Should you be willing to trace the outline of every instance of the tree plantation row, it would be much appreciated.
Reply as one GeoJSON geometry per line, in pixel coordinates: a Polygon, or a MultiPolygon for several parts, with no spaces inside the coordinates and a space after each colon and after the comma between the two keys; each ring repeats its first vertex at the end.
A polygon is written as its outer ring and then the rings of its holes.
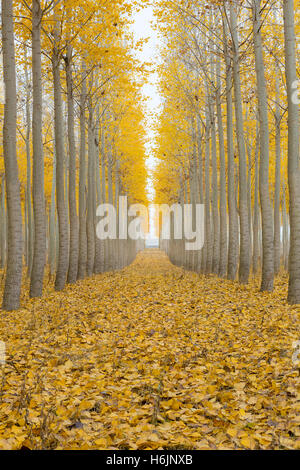
{"type": "Polygon", "coordinates": [[[72,283],[92,274],[119,268],[131,262],[135,258],[137,243],[131,241],[98,240],[95,233],[97,205],[107,203],[113,204],[122,195],[127,196],[129,202],[146,203],[146,178],[143,119],[141,87],[146,76],[146,68],[133,57],[143,43],[137,43],[129,29],[131,15],[137,7],[134,2],[121,0],[85,1],[6,1],[2,1],[2,46],[3,50],[4,106],[2,110],[3,128],[3,157],[1,161],[1,268],[7,265],[3,304],[4,309],[11,310],[19,308],[24,257],[30,282],[30,297],[42,296],[46,263],[49,263],[49,276],[55,275],[55,290],[62,290],[67,282],[72,283]]]}
{"type": "Polygon", "coordinates": [[[300,303],[300,183],[299,160],[299,46],[299,10],[297,1],[290,0],[266,2],[260,0],[228,1],[161,1],[157,5],[158,26],[164,38],[163,65],[160,69],[160,89],[164,97],[163,108],[157,125],[156,154],[158,161],[155,172],[156,199],[162,203],[205,204],[205,241],[203,251],[185,252],[183,241],[174,239],[162,243],[173,263],[204,274],[210,273],[246,284],[251,273],[261,275],[261,291],[273,291],[274,277],[283,268],[289,271],[288,301],[292,304],[300,303]]]}

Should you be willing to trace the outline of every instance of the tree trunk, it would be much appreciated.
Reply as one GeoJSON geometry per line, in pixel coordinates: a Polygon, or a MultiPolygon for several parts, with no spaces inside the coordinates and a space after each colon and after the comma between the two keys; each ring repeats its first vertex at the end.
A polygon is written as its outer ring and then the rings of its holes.
{"type": "Polygon", "coordinates": [[[205,272],[206,274],[211,273],[212,267],[212,249],[211,228],[210,195],[210,147],[209,143],[210,137],[210,126],[209,111],[207,106],[206,108],[206,118],[205,141],[205,245],[204,247],[206,251],[206,263],[205,272]]]}
{"type": "MultiPolygon", "coordinates": [[[[96,207],[102,203],[101,199],[102,199],[101,183],[100,174],[100,152],[99,154],[100,146],[100,139],[102,139],[102,132],[103,134],[102,126],[100,129],[100,122],[99,109],[97,109],[97,123],[95,135],[95,168],[96,190],[96,207]]],[[[100,240],[95,232],[95,259],[94,272],[97,274],[101,273],[102,269],[102,244],[103,240],[100,240]]],[[[96,217],[95,219],[95,225],[96,223],[96,217]]]]}
{"type": "Polygon", "coordinates": [[[239,204],[240,226],[240,254],[239,277],[239,281],[242,283],[247,283],[249,278],[250,264],[250,242],[247,195],[247,177],[246,158],[244,134],[244,124],[240,76],[238,35],[236,6],[230,3],[230,17],[233,46],[233,75],[235,102],[236,126],[236,130],[239,158],[239,204]]]}
{"type": "Polygon", "coordinates": [[[251,183],[252,161],[252,145],[250,145],[249,139],[247,135],[246,142],[247,154],[248,162],[247,183],[247,200],[249,228],[249,241],[250,253],[254,252],[253,251],[252,229],[252,198],[251,183]]]}
{"type": "Polygon", "coordinates": [[[275,152],[276,156],[275,177],[274,205],[274,268],[275,274],[278,274],[280,269],[281,247],[281,238],[280,233],[281,229],[280,220],[280,198],[281,176],[281,117],[279,99],[280,101],[279,73],[279,68],[276,62],[275,81],[276,93],[275,116],[275,152]]]}
{"type": "Polygon", "coordinates": [[[253,226],[253,259],[252,263],[253,275],[257,274],[258,267],[259,251],[259,210],[260,212],[259,203],[259,176],[258,172],[259,164],[258,166],[259,150],[259,132],[257,124],[256,132],[256,136],[255,159],[255,170],[254,193],[254,203],[253,226]]]}
{"type": "Polygon", "coordinates": [[[22,233],[22,219],[20,189],[20,184],[18,174],[18,169],[16,145],[16,130],[17,126],[16,111],[17,98],[16,95],[16,74],[15,57],[14,38],[13,9],[12,0],[2,0],[2,40],[3,70],[5,90],[4,118],[3,133],[3,149],[5,172],[6,194],[8,221],[8,237],[7,241],[8,245],[7,267],[4,291],[2,309],[9,311],[19,309],[22,275],[22,252],[23,248],[22,233]]]}
{"type": "Polygon", "coordinates": [[[63,124],[60,69],[59,34],[59,22],[56,21],[54,32],[54,43],[52,61],[53,76],[54,96],[54,119],[55,137],[56,159],[56,199],[58,219],[59,243],[59,248],[55,286],[56,291],[62,290],[65,286],[68,271],[69,249],[67,213],[65,202],[64,177],[64,147],[63,124]]]}
{"type": "Polygon", "coordinates": [[[3,175],[1,183],[1,207],[0,211],[1,217],[0,216],[1,222],[0,230],[1,240],[1,251],[0,268],[3,269],[5,265],[6,261],[6,219],[5,196],[5,175],[3,175]]]}
{"type": "MultiPolygon", "coordinates": [[[[199,199],[199,203],[204,205],[203,177],[203,174],[202,145],[201,124],[199,115],[197,115],[197,148],[198,162],[197,167],[198,177],[199,199]]],[[[198,271],[202,273],[203,271],[204,273],[204,268],[206,263],[205,254],[205,250],[203,246],[199,255],[199,262],[198,271]]]]}
{"type": "MultiPolygon", "coordinates": [[[[112,143],[111,143],[108,150],[107,159],[107,174],[108,196],[108,203],[112,205],[113,205],[113,181],[112,177],[113,169],[113,147],[112,143]]],[[[106,250],[107,248],[106,259],[106,270],[111,271],[113,268],[113,256],[114,254],[112,248],[113,242],[111,239],[107,239],[106,250]]]]}
{"type": "Polygon", "coordinates": [[[89,97],[89,103],[88,108],[89,108],[88,131],[88,181],[87,204],[87,275],[90,276],[93,274],[95,261],[95,213],[94,209],[95,193],[95,166],[94,162],[95,158],[94,139],[93,126],[93,112],[91,100],[91,97],[89,97]]]}
{"type": "Polygon", "coordinates": [[[34,246],[32,267],[31,272],[30,297],[40,297],[42,294],[44,273],[46,258],[46,229],[45,206],[44,181],[44,161],[43,150],[42,127],[42,110],[43,106],[42,97],[42,80],[41,57],[41,30],[42,12],[39,0],[33,0],[32,7],[32,71],[33,93],[32,137],[33,157],[33,177],[32,188],[34,221],[34,246]]]}
{"type": "MultiPolygon", "coordinates": [[[[106,116],[103,116],[102,124],[101,141],[101,202],[103,205],[106,201],[106,167],[105,160],[106,162],[105,155],[106,150],[105,141],[105,136],[104,117],[106,116]]],[[[104,272],[105,270],[106,263],[105,258],[107,253],[106,252],[106,240],[101,240],[101,271],[104,272]]],[[[123,244],[124,246],[124,255],[125,257],[126,245],[126,239],[123,244]]]]}
{"type": "Polygon", "coordinates": [[[51,200],[50,204],[49,227],[49,258],[48,256],[50,271],[50,276],[54,275],[56,267],[56,219],[55,200],[56,178],[56,153],[54,148],[53,161],[53,173],[52,177],[51,200]]]}
{"type": "Polygon", "coordinates": [[[86,70],[85,65],[83,62],[82,81],[82,86],[80,98],[80,157],[79,180],[79,193],[78,197],[79,199],[79,249],[78,272],[78,279],[84,279],[86,275],[87,255],[87,244],[86,221],[86,149],[86,128],[85,130],[86,122],[85,112],[86,104],[86,70]]]}
{"type": "Polygon", "coordinates": [[[228,172],[227,194],[228,202],[229,233],[228,248],[228,255],[227,278],[231,280],[235,280],[238,267],[238,250],[239,246],[238,225],[238,221],[237,204],[235,194],[235,171],[234,152],[233,129],[233,114],[232,91],[232,66],[230,54],[229,54],[227,37],[228,31],[226,20],[223,21],[223,37],[226,68],[226,100],[227,122],[227,150],[228,172]]]}
{"type": "Polygon", "coordinates": [[[79,239],[78,230],[77,205],[76,200],[76,155],[74,129],[74,108],[73,87],[72,64],[72,48],[69,44],[67,51],[66,64],[67,98],[68,112],[68,133],[69,155],[69,211],[70,233],[70,251],[69,262],[68,277],[67,279],[69,283],[75,283],[77,279],[78,265],[78,243],[79,239]]]}
{"type": "Polygon", "coordinates": [[[119,205],[120,185],[120,177],[119,173],[120,169],[120,162],[119,158],[116,159],[115,178],[115,206],[117,219],[116,220],[116,227],[117,239],[112,241],[115,248],[114,253],[114,269],[119,269],[120,264],[119,255],[120,251],[120,247],[119,230],[120,229],[119,222],[119,215],[120,209],[119,205]]]}
{"type": "MultiPolygon", "coordinates": [[[[26,220],[27,224],[27,276],[30,277],[31,273],[33,257],[33,217],[32,208],[31,185],[31,151],[30,146],[31,124],[30,99],[30,92],[31,86],[29,80],[27,63],[25,63],[25,74],[26,96],[26,161],[27,165],[26,170],[26,192],[27,212],[27,216],[26,220]]],[[[25,44],[25,60],[27,60],[27,47],[25,44]]]]}
{"type": "Polygon", "coordinates": [[[217,105],[218,134],[219,142],[219,150],[220,172],[220,253],[219,276],[223,278],[226,276],[227,270],[227,261],[228,257],[227,246],[227,225],[226,202],[226,175],[225,152],[224,139],[223,124],[221,102],[221,74],[220,59],[217,57],[217,66],[216,70],[217,76],[217,91],[216,95],[217,105]]]}
{"type": "Polygon", "coordinates": [[[288,241],[288,217],[286,203],[286,188],[284,185],[283,189],[282,202],[282,214],[283,234],[283,261],[284,269],[288,271],[288,258],[289,254],[288,241]]]}
{"type": "Polygon", "coordinates": [[[269,191],[269,138],[268,109],[267,94],[264,67],[263,53],[261,33],[260,0],[252,0],[253,24],[255,65],[257,81],[258,109],[259,119],[260,153],[259,187],[262,216],[262,235],[263,251],[261,291],[272,291],[274,283],[274,240],[273,219],[269,191]]]}
{"type": "Polygon", "coordinates": [[[299,157],[299,106],[295,97],[295,86],[297,83],[296,64],[295,43],[294,0],[283,0],[284,28],[285,54],[285,71],[287,87],[288,105],[288,173],[289,195],[290,231],[289,275],[288,303],[293,304],[300,304],[300,180],[299,157]]]}
{"type": "Polygon", "coordinates": [[[214,88],[215,86],[213,77],[214,71],[212,60],[212,52],[211,54],[210,62],[211,70],[211,86],[209,92],[208,90],[209,96],[210,119],[211,139],[211,150],[212,172],[212,208],[213,230],[213,247],[212,270],[213,274],[218,274],[219,270],[220,248],[220,228],[219,203],[218,176],[217,159],[216,136],[215,107],[215,92],[214,88]]]}

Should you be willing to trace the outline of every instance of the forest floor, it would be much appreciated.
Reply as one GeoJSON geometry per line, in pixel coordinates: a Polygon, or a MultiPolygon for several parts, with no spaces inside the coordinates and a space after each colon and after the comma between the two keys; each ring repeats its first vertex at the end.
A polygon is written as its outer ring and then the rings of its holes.
{"type": "Polygon", "coordinates": [[[300,415],[299,370],[292,359],[294,341],[299,339],[299,307],[290,307],[286,302],[286,279],[277,278],[275,293],[260,293],[256,279],[246,286],[212,276],[206,277],[173,266],[164,254],[154,249],[140,254],[132,265],[119,272],[102,274],[67,287],[63,292],[55,293],[50,282],[42,299],[29,300],[24,293],[22,310],[11,313],[0,312],[0,340],[6,342],[6,364],[0,367],[0,449],[279,449],[300,448],[300,415]]]}

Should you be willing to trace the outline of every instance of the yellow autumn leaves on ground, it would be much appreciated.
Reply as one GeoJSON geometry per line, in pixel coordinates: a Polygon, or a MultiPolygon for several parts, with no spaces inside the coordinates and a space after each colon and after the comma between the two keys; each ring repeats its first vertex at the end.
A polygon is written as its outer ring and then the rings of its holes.
{"type": "Polygon", "coordinates": [[[0,448],[5,449],[221,449],[300,449],[300,419],[299,368],[292,360],[293,342],[299,338],[299,307],[288,306],[285,302],[286,279],[277,279],[275,293],[260,293],[255,279],[247,287],[225,280],[221,282],[215,277],[204,277],[172,266],[163,253],[150,250],[140,254],[131,266],[119,272],[99,275],[69,287],[62,293],[55,293],[50,282],[43,298],[34,300],[23,299],[23,309],[11,314],[0,312],[0,340],[6,343],[6,364],[0,367],[0,448]]]}

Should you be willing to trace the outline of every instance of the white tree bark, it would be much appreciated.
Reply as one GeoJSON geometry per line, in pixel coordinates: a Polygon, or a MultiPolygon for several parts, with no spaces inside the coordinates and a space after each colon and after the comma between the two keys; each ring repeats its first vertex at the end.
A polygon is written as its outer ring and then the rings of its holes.
{"type": "Polygon", "coordinates": [[[77,212],[76,193],[76,154],[74,128],[74,109],[73,86],[72,59],[72,47],[69,45],[67,49],[66,64],[67,99],[68,113],[68,136],[69,158],[69,212],[70,234],[70,249],[69,262],[68,275],[67,279],[69,283],[75,283],[77,279],[78,265],[78,253],[79,249],[78,245],[79,239],[79,232],[77,212]]]}
{"type": "Polygon", "coordinates": [[[288,173],[289,195],[290,229],[289,277],[289,281],[288,300],[290,304],[296,304],[300,303],[300,180],[299,157],[299,105],[294,98],[295,92],[295,84],[297,84],[296,61],[295,47],[296,43],[295,37],[294,0],[283,0],[284,28],[285,54],[285,71],[287,88],[288,104],[288,173]]]}
{"type": "Polygon", "coordinates": [[[17,126],[16,111],[17,98],[16,95],[16,76],[15,55],[14,36],[13,13],[13,7],[12,0],[2,0],[2,38],[3,70],[5,90],[4,118],[3,133],[3,150],[5,170],[6,195],[8,222],[8,237],[7,242],[8,246],[7,267],[2,307],[5,310],[9,311],[18,309],[20,304],[20,299],[22,275],[22,253],[23,249],[22,232],[22,219],[20,189],[20,184],[18,174],[18,169],[16,145],[16,130],[17,126]]]}
{"type": "Polygon", "coordinates": [[[56,21],[54,32],[54,43],[52,59],[53,80],[54,94],[54,119],[55,137],[56,159],[56,197],[58,220],[59,242],[59,247],[55,287],[57,291],[62,290],[65,286],[68,271],[69,253],[69,245],[67,212],[65,203],[64,174],[64,167],[65,157],[64,146],[63,125],[62,102],[61,90],[60,67],[61,58],[59,48],[59,22],[56,21]]]}
{"type": "Polygon", "coordinates": [[[43,105],[42,98],[42,80],[41,47],[41,32],[42,10],[39,0],[33,0],[32,7],[32,71],[33,93],[32,137],[33,157],[33,173],[32,190],[33,202],[34,224],[34,246],[32,267],[31,272],[30,297],[38,297],[42,296],[43,286],[44,271],[46,259],[46,215],[44,185],[44,160],[43,149],[42,126],[42,109],[43,105]]]}
{"type": "Polygon", "coordinates": [[[260,0],[252,0],[253,29],[254,43],[255,66],[257,81],[257,89],[260,138],[260,161],[259,184],[260,200],[262,215],[262,239],[263,247],[262,274],[261,291],[272,291],[274,283],[274,239],[273,218],[269,192],[269,134],[267,94],[265,77],[261,31],[262,24],[260,14],[260,0]]]}
{"type": "Polygon", "coordinates": [[[239,281],[242,283],[247,283],[249,278],[250,264],[250,239],[248,213],[247,190],[247,177],[246,158],[244,134],[244,121],[242,103],[241,85],[240,76],[238,32],[236,6],[232,3],[230,3],[230,18],[232,38],[233,56],[233,73],[234,91],[235,103],[236,125],[236,131],[238,147],[239,165],[239,205],[240,227],[240,253],[239,276],[239,281]]]}
{"type": "Polygon", "coordinates": [[[77,275],[78,279],[84,279],[86,275],[87,259],[87,244],[86,221],[86,181],[87,177],[86,164],[86,107],[87,94],[86,85],[86,68],[83,60],[82,69],[82,85],[80,99],[80,157],[79,180],[79,192],[78,196],[79,202],[79,248],[78,271],[77,275]]]}

